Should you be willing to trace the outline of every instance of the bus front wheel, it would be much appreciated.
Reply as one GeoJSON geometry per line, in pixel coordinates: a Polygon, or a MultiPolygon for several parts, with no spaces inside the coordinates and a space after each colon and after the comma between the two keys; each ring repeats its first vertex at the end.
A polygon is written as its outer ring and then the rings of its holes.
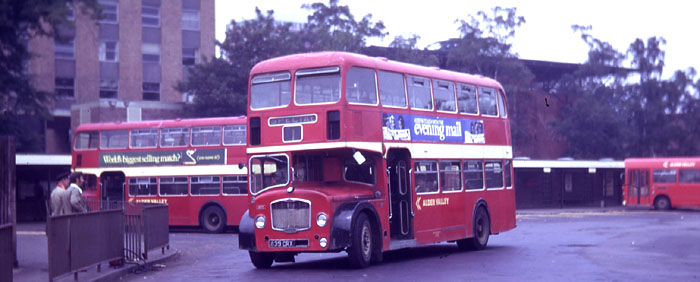
{"type": "Polygon", "coordinates": [[[223,210],[217,206],[208,206],[202,213],[200,217],[200,224],[204,230],[210,233],[222,233],[226,225],[226,218],[225,214],[223,210]]]}
{"type": "Polygon", "coordinates": [[[249,254],[251,261],[256,268],[261,269],[265,269],[270,268],[273,263],[275,257],[275,253],[267,252],[261,252],[249,251],[249,254]]]}
{"type": "Polygon", "coordinates": [[[671,207],[670,200],[665,196],[660,196],[656,198],[654,202],[654,207],[658,210],[669,210],[671,207]]]}
{"type": "Polygon", "coordinates": [[[351,246],[348,250],[348,255],[351,266],[355,268],[364,268],[369,266],[372,257],[373,249],[373,242],[372,237],[373,237],[371,224],[366,214],[360,212],[352,227],[352,231],[351,246]]]}

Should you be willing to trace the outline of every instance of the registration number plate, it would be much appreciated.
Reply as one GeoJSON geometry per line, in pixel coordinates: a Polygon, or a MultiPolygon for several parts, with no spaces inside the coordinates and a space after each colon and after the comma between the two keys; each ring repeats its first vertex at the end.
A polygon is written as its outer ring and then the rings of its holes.
{"type": "Polygon", "coordinates": [[[308,240],[294,239],[271,239],[273,240],[269,240],[268,245],[271,248],[289,248],[304,247],[308,247],[308,240]]]}

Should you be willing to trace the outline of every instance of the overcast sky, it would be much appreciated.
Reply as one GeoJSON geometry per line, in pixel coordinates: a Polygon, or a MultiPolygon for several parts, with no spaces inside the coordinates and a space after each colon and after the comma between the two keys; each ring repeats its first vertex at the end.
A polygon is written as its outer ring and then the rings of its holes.
{"type": "MultiPolygon", "coordinates": [[[[444,0],[414,1],[340,0],[340,5],[348,5],[352,14],[359,20],[366,14],[372,14],[373,21],[383,21],[389,34],[384,40],[370,40],[369,45],[387,46],[398,35],[409,36],[414,33],[421,37],[419,44],[421,48],[436,42],[459,36],[457,19],[465,19],[481,10],[489,11],[496,6],[517,8],[517,14],[525,17],[526,23],[516,30],[513,48],[520,58],[558,62],[583,63],[587,57],[588,46],[570,27],[574,24],[592,26],[592,36],[610,43],[620,52],[625,52],[636,37],[645,40],[653,35],[666,38],[666,66],[663,77],[668,77],[676,70],[693,67],[700,72],[700,32],[696,30],[700,25],[699,5],[694,1],[670,0],[660,2],[607,0],[569,1],[544,0],[540,1],[464,1],[444,0]]],[[[328,1],[298,0],[269,0],[247,1],[216,0],[216,37],[220,42],[225,39],[226,25],[233,19],[238,21],[254,18],[256,5],[263,11],[274,10],[276,19],[282,21],[305,22],[310,12],[301,8],[302,4],[328,1]]]]}

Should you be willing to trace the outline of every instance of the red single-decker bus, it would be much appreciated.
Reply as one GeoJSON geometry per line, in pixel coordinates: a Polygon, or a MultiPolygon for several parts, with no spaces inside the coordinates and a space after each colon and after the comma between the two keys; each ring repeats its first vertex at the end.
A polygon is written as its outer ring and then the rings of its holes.
{"type": "Polygon", "coordinates": [[[677,207],[696,208],[700,207],[700,157],[687,157],[685,158],[633,158],[625,160],[625,182],[623,190],[623,206],[653,207],[661,210],[665,210],[677,207]]]}

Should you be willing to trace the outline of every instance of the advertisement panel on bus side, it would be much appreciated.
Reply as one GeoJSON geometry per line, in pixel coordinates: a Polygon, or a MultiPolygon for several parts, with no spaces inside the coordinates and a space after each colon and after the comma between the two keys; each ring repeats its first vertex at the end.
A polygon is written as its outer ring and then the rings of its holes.
{"type": "Polygon", "coordinates": [[[149,151],[110,152],[100,152],[99,163],[99,167],[119,167],[142,166],[188,165],[201,165],[226,164],[226,148],[219,148],[217,149],[199,149],[177,150],[149,151]]]}
{"type": "Polygon", "coordinates": [[[471,119],[462,119],[442,117],[436,117],[406,114],[388,113],[382,113],[383,140],[423,141],[453,143],[472,144],[485,144],[484,124],[483,120],[471,119]]]}

